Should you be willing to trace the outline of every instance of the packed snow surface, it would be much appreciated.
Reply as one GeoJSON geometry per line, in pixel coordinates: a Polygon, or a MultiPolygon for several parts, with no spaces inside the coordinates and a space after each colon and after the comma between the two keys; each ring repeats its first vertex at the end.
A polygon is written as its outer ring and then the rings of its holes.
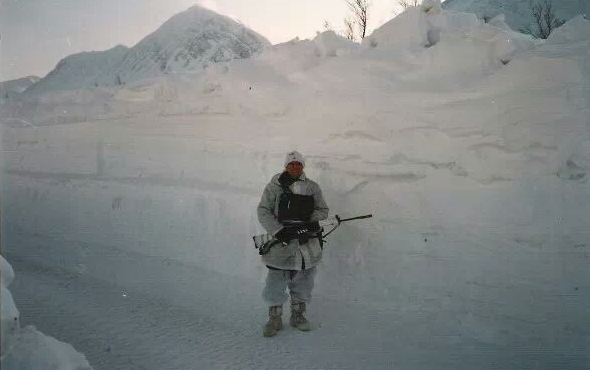
{"type": "Polygon", "coordinates": [[[565,25],[559,39],[537,42],[511,31],[501,17],[486,25],[472,14],[413,8],[380,27],[359,46],[331,33],[277,45],[255,57],[217,65],[197,73],[155,77],[112,88],[35,92],[3,107],[2,245],[4,254],[17,273],[11,288],[23,321],[83,352],[94,369],[362,369],[582,369],[590,362],[590,250],[590,39],[582,36],[589,22],[578,18],[565,25]],[[303,334],[288,327],[273,339],[261,338],[267,311],[260,296],[266,273],[250,237],[262,232],[255,210],[264,186],[282,167],[285,153],[295,149],[306,155],[306,174],[320,185],[332,213],[345,217],[372,213],[374,218],[344,225],[328,238],[308,314],[313,331],[303,334]]]}

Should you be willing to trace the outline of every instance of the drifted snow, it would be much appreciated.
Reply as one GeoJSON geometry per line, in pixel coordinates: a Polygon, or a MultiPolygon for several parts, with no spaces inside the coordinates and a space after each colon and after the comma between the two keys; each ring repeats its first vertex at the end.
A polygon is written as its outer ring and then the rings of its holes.
{"type": "MultiPolygon", "coordinates": [[[[462,78],[474,74],[478,76],[484,74],[509,61],[516,53],[527,50],[533,47],[533,42],[527,37],[511,30],[506,26],[501,17],[494,20],[494,23],[486,24],[473,14],[450,12],[425,12],[423,7],[412,7],[374,32],[362,42],[377,49],[385,49],[399,53],[400,49],[406,52],[412,52],[423,57],[414,60],[435,64],[438,69],[432,71],[436,75],[440,75],[440,68],[448,74],[456,75],[463,74],[462,78]],[[430,48],[439,43],[443,43],[439,47],[430,48]],[[424,51],[424,46],[433,50],[424,51]]],[[[431,72],[425,68],[426,73],[431,72]]]]}
{"type": "Polygon", "coordinates": [[[2,366],[4,369],[33,370],[91,370],[92,368],[88,363],[84,355],[76,351],[71,345],[59,341],[38,331],[31,325],[21,329],[18,340],[11,352],[2,359],[2,366]]]}
{"type": "Polygon", "coordinates": [[[83,351],[95,368],[268,368],[388,368],[582,368],[587,361],[590,273],[588,269],[590,185],[588,181],[589,95],[588,40],[534,43],[511,32],[500,19],[486,25],[471,15],[446,12],[426,14],[415,7],[375,31],[364,44],[354,46],[330,33],[277,45],[254,58],[214,66],[201,73],[173,75],[138,81],[121,88],[47,92],[9,104],[3,109],[3,249],[18,273],[12,290],[21,308],[21,319],[83,351]],[[263,232],[254,212],[264,185],[281,168],[285,152],[295,149],[307,155],[306,173],[321,185],[332,214],[347,216],[373,213],[374,218],[343,226],[329,238],[308,316],[314,330],[302,334],[288,328],[270,341],[260,336],[267,311],[260,297],[265,271],[252,244],[251,236],[263,232]],[[438,42],[425,48],[431,30],[440,30],[438,42]]]}
{"type": "Polygon", "coordinates": [[[10,292],[7,288],[12,281],[14,274],[10,265],[2,257],[2,264],[1,297],[1,356],[3,357],[10,352],[18,338],[19,334],[19,313],[14,303],[14,301],[10,292]]]}
{"type": "Polygon", "coordinates": [[[9,370],[13,369],[26,370],[88,370],[92,369],[84,356],[76,351],[71,345],[61,342],[38,331],[32,325],[24,328],[19,328],[19,314],[11,294],[8,288],[14,278],[14,273],[11,266],[1,255],[1,285],[2,291],[1,324],[2,332],[1,339],[2,347],[1,351],[2,367],[9,370]]]}

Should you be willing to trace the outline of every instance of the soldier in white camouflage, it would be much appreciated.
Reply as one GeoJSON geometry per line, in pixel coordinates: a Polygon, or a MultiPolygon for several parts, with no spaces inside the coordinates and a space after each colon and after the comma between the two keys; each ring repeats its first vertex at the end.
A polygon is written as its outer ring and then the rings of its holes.
{"type": "Polygon", "coordinates": [[[303,315],[306,310],[306,304],[310,302],[317,265],[322,259],[321,233],[317,221],[326,219],[329,211],[318,184],[306,177],[304,171],[305,159],[299,152],[294,151],[287,154],[285,161],[285,171],[274,176],[265,188],[257,210],[259,221],[266,230],[281,242],[271,248],[262,258],[263,263],[268,267],[268,272],[262,296],[269,307],[269,319],[263,330],[263,336],[268,337],[273,336],[283,327],[281,318],[283,305],[290,296],[291,300],[291,310],[290,325],[302,331],[310,331],[310,324],[303,315]],[[305,224],[305,230],[291,225],[305,224]],[[289,295],[285,292],[288,287],[289,295]]]}

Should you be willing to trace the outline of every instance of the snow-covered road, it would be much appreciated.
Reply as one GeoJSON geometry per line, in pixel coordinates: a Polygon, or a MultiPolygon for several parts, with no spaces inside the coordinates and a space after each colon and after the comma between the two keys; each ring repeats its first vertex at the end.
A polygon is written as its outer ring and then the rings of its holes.
{"type": "MultiPolygon", "coordinates": [[[[184,264],[176,260],[166,260],[129,253],[102,245],[97,254],[89,257],[101,270],[102,279],[72,267],[65,252],[78,244],[46,237],[20,234],[15,240],[20,248],[5,253],[17,273],[12,290],[24,324],[34,324],[39,330],[71,344],[86,355],[94,369],[275,369],[279,367],[293,369],[501,369],[516,368],[539,369],[582,369],[588,362],[588,328],[571,325],[571,320],[584,315],[584,287],[551,297],[530,296],[532,311],[537,307],[545,313],[549,304],[556,309],[551,319],[536,321],[539,316],[532,313],[529,322],[513,317],[514,330],[498,328],[499,333],[469,333],[476,321],[494,321],[493,317],[473,318],[472,313],[485,316],[496,303],[491,296],[499,287],[476,286],[464,288],[464,293],[472,296],[451,298],[455,303],[444,303],[457,292],[441,292],[421,308],[386,302],[372,304],[349,295],[335,294],[329,285],[336,280],[322,275],[327,272],[320,270],[317,293],[308,315],[313,324],[310,333],[299,332],[288,327],[275,338],[261,338],[261,326],[265,319],[265,308],[259,297],[261,284],[255,278],[239,278],[184,264]],[[43,263],[40,249],[50,241],[52,252],[63,257],[60,263],[43,263]],[[145,278],[147,270],[168,289],[152,290],[153,281],[132,278],[140,270],[145,278]],[[563,330],[548,340],[546,331],[561,325],[563,330]]],[[[515,286],[503,288],[503,305],[523,306],[518,294],[526,294],[515,286]]],[[[417,269],[431,262],[424,255],[415,265],[417,269]]],[[[416,303],[426,299],[415,294],[416,303]]],[[[359,298],[367,292],[357,292],[359,298]]]]}

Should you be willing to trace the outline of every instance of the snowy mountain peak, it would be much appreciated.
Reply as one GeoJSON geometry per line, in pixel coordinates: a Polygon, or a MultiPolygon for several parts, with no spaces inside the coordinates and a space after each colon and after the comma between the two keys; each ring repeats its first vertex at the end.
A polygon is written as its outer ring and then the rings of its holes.
{"type": "Polygon", "coordinates": [[[218,20],[223,19],[235,22],[228,17],[217,13],[211,10],[198,5],[193,5],[188,9],[173,16],[160,27],[165,27],[171,25],[182,25],[183,23],[187,26],[194,22],[205,22],[211,20],[218,20]]]}
{"type": "Polygon", "coordinates": [[[65,90],[103,86],[121,85],[132,81],[159,76],[165,74],[198,71],[215,63],[250,57],[271,44],[267,39],[230,18],[196,5],[170,18],[156,30],[131,48],[120,45],[106,51],[98,52],[84,52],[67,57],[60,61],[54,70],[33,87],[33,91],[52,90],[65,90]]]}
{"type": "MultiPolygon", "coordinates": [[[[166,22],[157,30],[138,43],[131,51],[123,66],[129,66],[130,62],[147,59],[158,69],[163,73],[173,73],[199,69],[214,63],[237,59],[248,58],[271,44],[265,38],[228,17],[216,13],[196,5],[174,16],[166,22]]],[[[134,78],[133,73],[129,77],[134,78]]]]}

